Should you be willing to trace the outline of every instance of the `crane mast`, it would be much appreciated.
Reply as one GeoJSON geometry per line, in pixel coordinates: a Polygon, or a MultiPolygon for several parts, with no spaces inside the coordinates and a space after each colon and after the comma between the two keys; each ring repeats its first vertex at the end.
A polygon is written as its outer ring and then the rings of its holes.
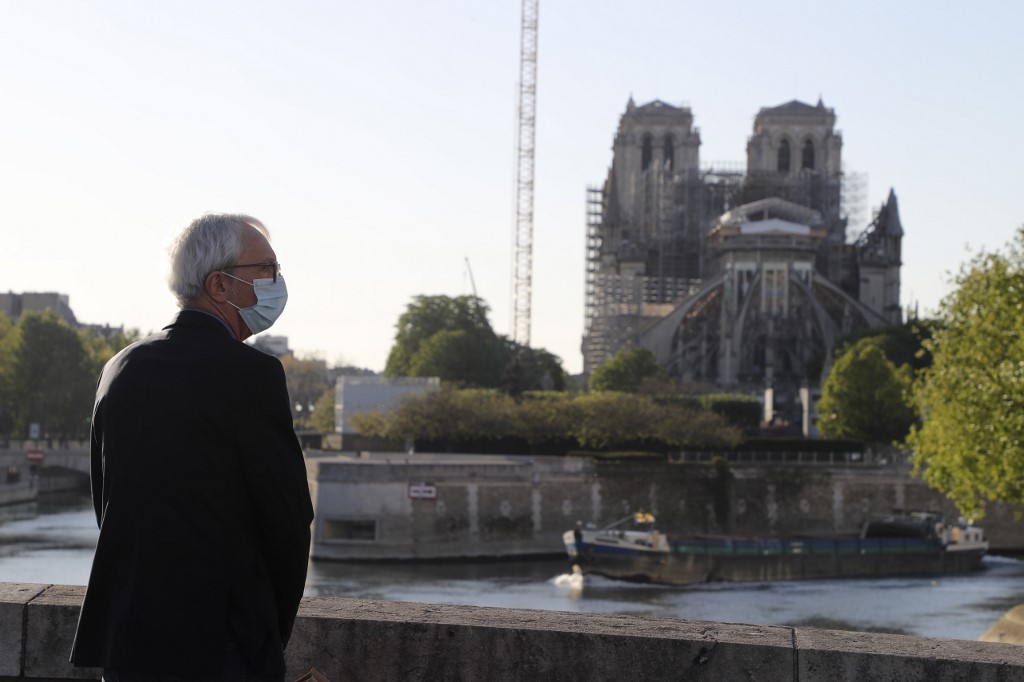
{"type": "Polygon", "coordinates": [[[513,273],[513,304],[512,339],[525,346],[530,345],[531,323],[533,224],[537,53],[538,17],[538,0],[522,0],[522,9],[518,122],[515,237],[513,273]]]}

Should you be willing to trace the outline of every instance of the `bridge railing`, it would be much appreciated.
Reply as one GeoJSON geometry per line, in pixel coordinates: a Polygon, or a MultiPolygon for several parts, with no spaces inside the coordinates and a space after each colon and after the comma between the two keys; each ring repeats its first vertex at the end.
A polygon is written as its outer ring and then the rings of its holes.
{"type": "MultiPolygon", "coordinates": [[[[766,682],[869,680],[967,680],[989,682],[1024,679],[1024,647],[1010,644],[757,625],[750,625],[611,615],[332,598],[305,598],[286,653],[288,669],[285,680],[295,680],[315,668],[333,682],[391,680],[595,680],[656,679],[759,680],[766,682]]],[[[101,670],[75,669],[67,662],[85,587],[76,586],[0,583],[0,681],[38,679],[99,679],[101,670]]]]}
{"type": "Polygon", "coordinates": [[[69,439],[47,438],[34,440],[30,439],[8,439],[0,438],[0,451],[8,450],[13,451],[27,451],[40,450],[44,451],[89,449],[90,445],[88,439],[69,439]]]}
{"type": "Polygon", "coordinates": [[[907,455],[892,451],[852,450],[834,451],[743,450],[739,451],[727,450],[690,450],[671,453],[668,460],[674,463],[708,463],[718,457],[732,463],[767,464],[789,464],[849,467],[876,466],[901,466],[908,462],[907,455]]]}

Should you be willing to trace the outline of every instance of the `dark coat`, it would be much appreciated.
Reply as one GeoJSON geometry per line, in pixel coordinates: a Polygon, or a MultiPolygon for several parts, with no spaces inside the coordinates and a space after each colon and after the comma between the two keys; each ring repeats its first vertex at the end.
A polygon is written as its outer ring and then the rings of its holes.
{"type": "Polygon", "coordinates": [[[72,655],[74,665],[192,676],[221,676],[226,641],[235,640],[253,669],[269,674],[284,673],[283,653],[304,588],[313,515],[302,452],[294,432],[284,372],[279,360],[234,339],[223,322],[201,311],[185,310],[166,329],[126,348],[108,362],[101,375],[93,414],[91,444],[92,496],[100,532],[72,655]]]}

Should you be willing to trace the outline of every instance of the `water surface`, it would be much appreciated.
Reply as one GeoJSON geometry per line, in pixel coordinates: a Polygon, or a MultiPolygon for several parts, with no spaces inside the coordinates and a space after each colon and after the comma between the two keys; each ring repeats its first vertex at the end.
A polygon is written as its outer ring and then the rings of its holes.
{"type": "MultiPolygon", "coordinates": [[[[381,563],[365,564],[311,562],[304,594],[311,596],[332,596],[403,601],[621,614],[685,619],[843,629],[975,640],[1008,609],[1024,601],[1024,560],[986,556],[983,571],[966,576],[700,585],[685,588],[624,583],[598,577],[570,575],[566,561],[520,561],[481,563],[381,563]]],[[[28,505],[0,507],[0,581],[60,584],[86,584],[97,534],[89,500],[74,496],[48,499],[28,505]]]]}

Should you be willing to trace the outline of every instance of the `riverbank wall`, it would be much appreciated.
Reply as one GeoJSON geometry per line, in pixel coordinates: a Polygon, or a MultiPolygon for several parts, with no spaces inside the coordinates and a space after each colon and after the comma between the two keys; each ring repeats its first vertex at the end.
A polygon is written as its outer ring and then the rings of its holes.
{"type": "Polygon", "coordinates": [[[0,506],[32,502],[41,494],[54,493],[79,490],[88,492],[89,462],[89,448],[85,441],[11,441],[0,441],[0,506]]]}
{"type": "MultiPolygon", "coordinates": [[[[353,560],[467,558],[563,554],[562,534],[578,525],[604,527],[641,510],[655,515],[659,528],[677,533],[756,535],[791,534],[824,535],[859,533],[866,518],[898,509],[940,511],[952,520],[959,515],[952,503],[910,473],[908,464],[891,461],[842,460],[706,462],[627,459],[606,461],[589,457],[548,457],[382,453],[338,453],[307,451],[307,471],[316,510],[313,553],[314,559],[353,560]]],[[[1014,507],[990,504],[983,525],[993,551],[1024,551],[1024,525],[1014,520],[1014,507]]]]}
{"type": "MultiPolygon", "coordinates": [[[[294,681],[314,667],[332,682],[394,680],[484,680],[500,682],[528,679],[593,681],[631,679],[724,680],[756,679],[765,682],[827,682],[872,680],[1005,682],[1024,679],[1024,648],[1020,645],[854,632],[590,614],[332,598],[304,598],[286,654],[288,669],[285,679],[294,681]]],[[[20,680],[99,680],[101,670],[73,668],[67,661],[85,588],[81,586],[0,583],[0,682],[20,680]]]]}

